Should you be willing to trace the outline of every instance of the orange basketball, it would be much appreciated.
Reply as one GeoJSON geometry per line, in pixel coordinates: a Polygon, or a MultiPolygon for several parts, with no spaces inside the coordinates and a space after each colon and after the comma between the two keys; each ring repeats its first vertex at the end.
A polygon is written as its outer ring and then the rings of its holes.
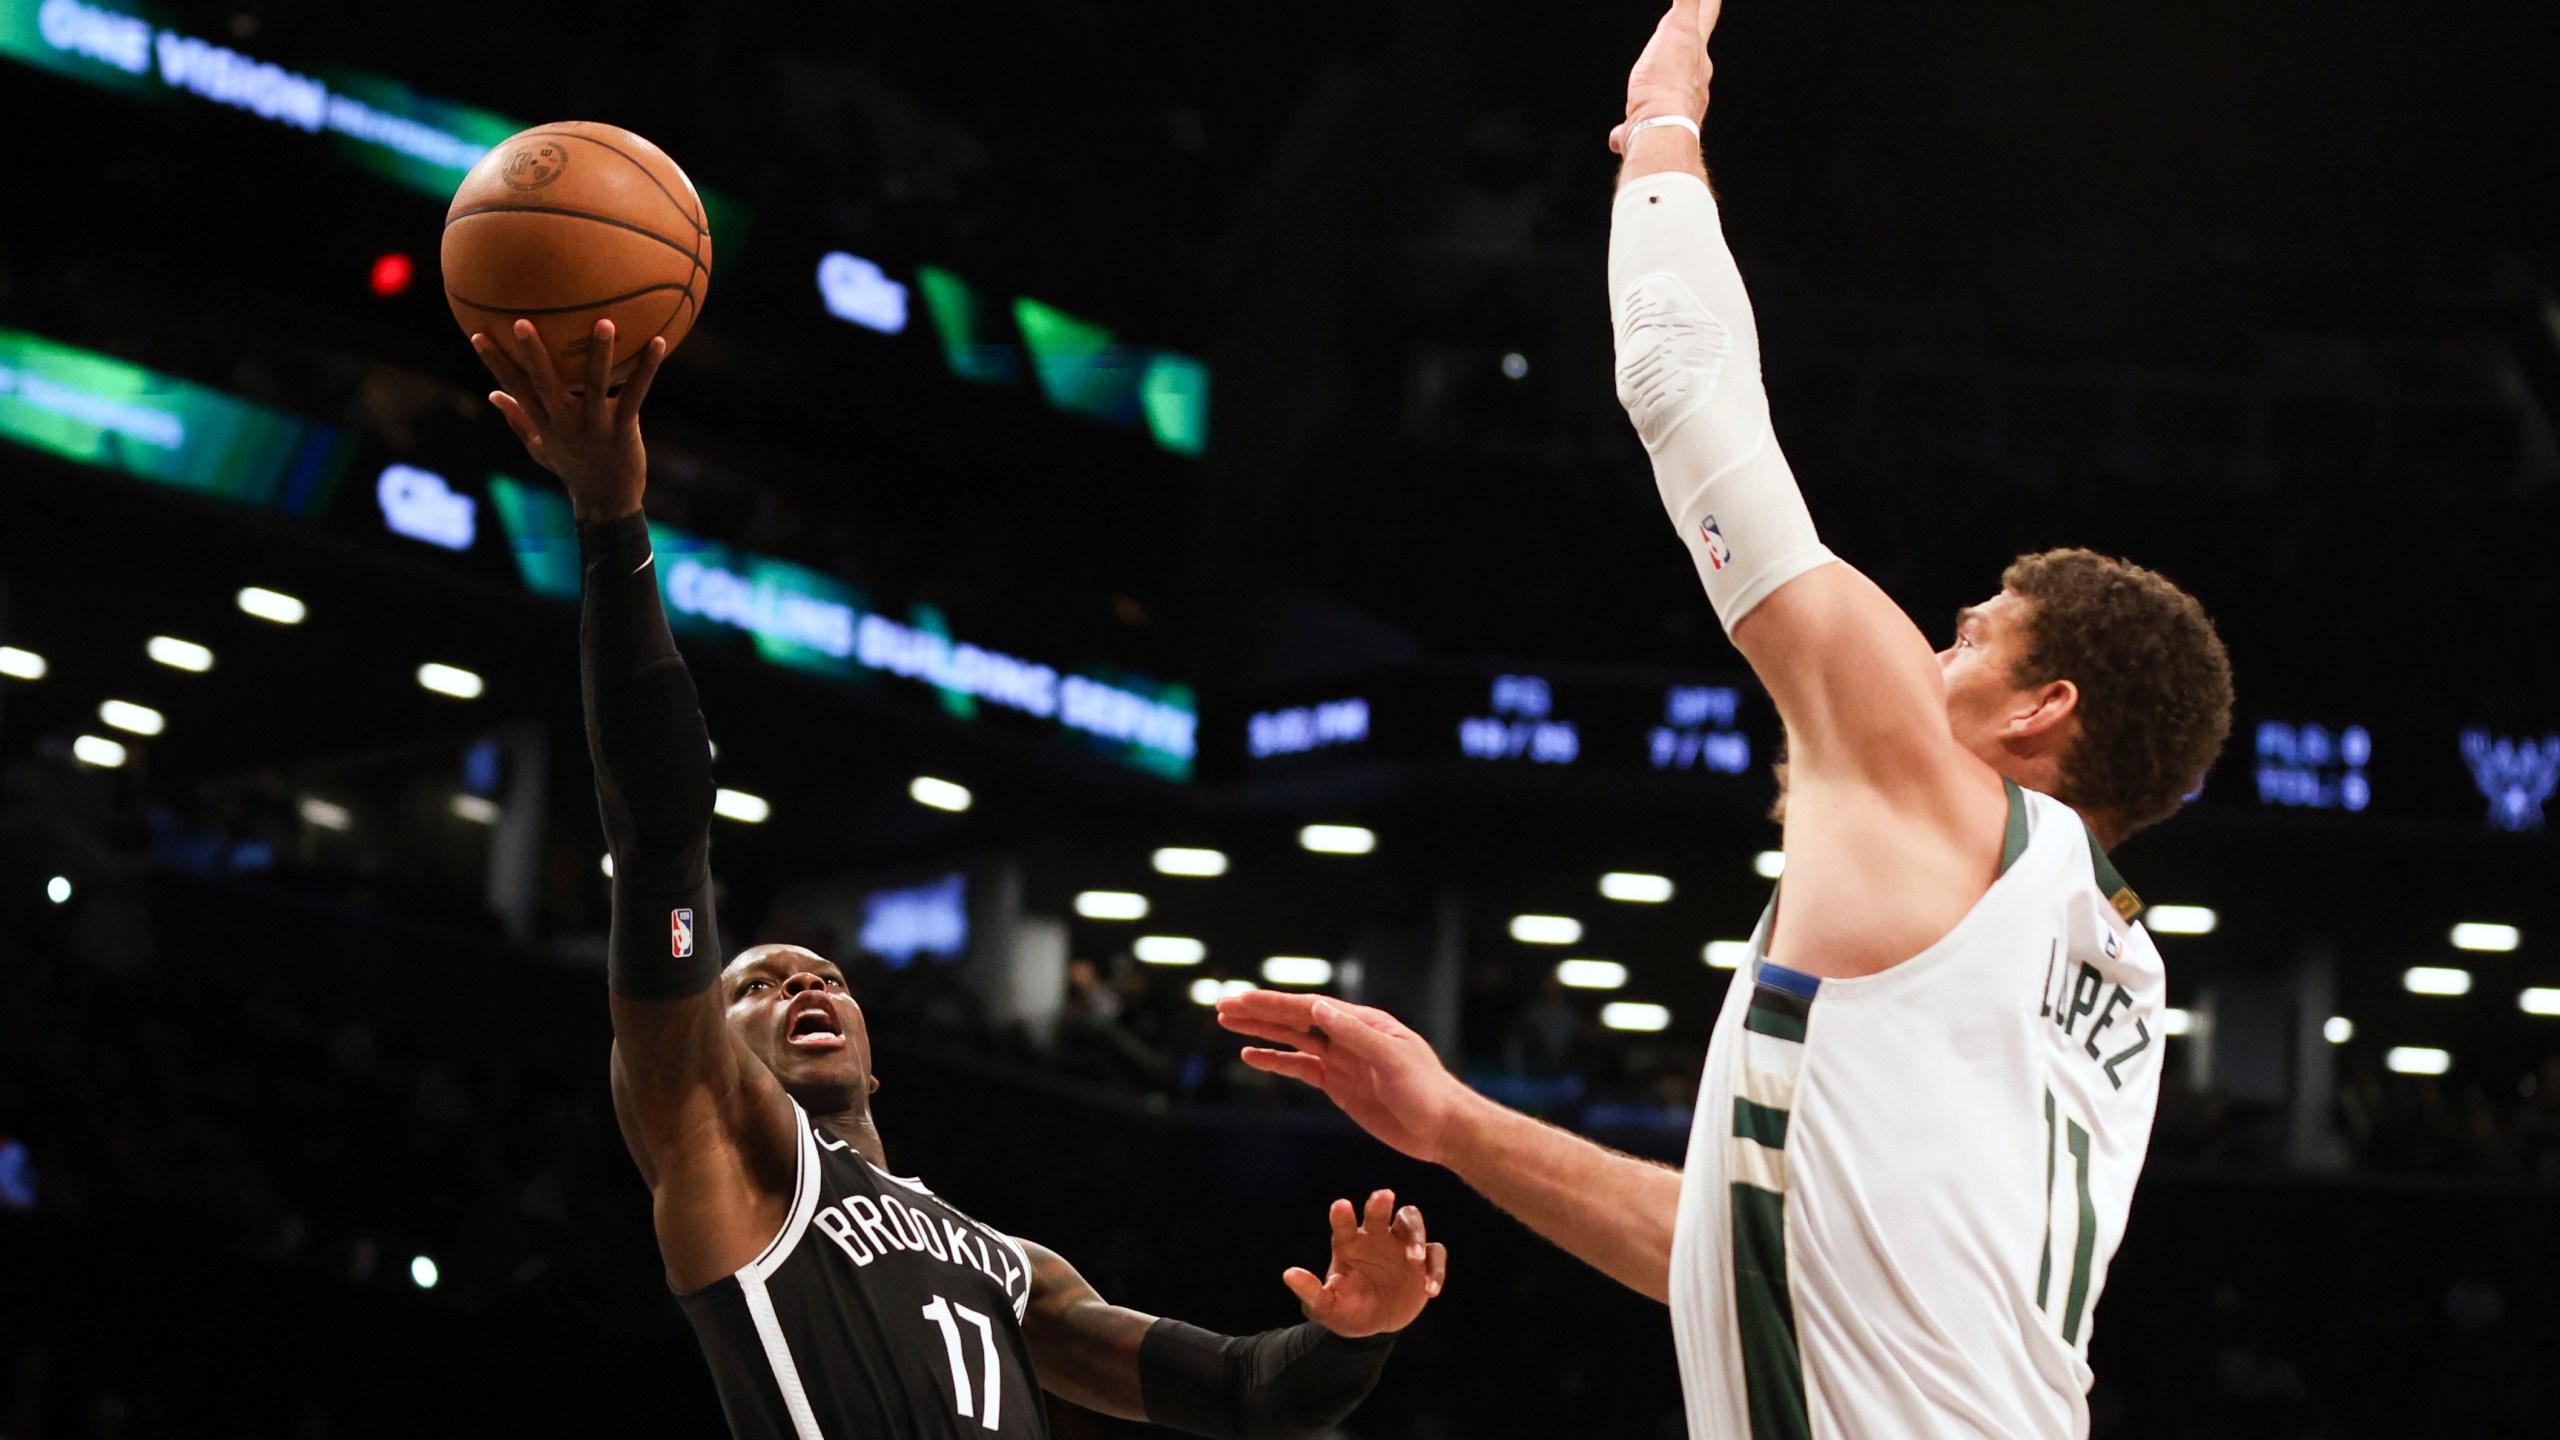
{"type": "Polygon", "coordinates": [[[533,320],[564,381],[576,385],[585,373],[594,324],[602,317],[615,321],[614,382],[624,381],[651,338],[664,336],[671,349],[682,341],[698,316],[710,275],[713,246],[701,197],[676,163],[649,140],[612,125],[575,121],[536,126],[499,143],[467,174],[450,207],[442,235],[441,262],[448,303],[465,333],[505,334],[518,316],[533,320]]]}

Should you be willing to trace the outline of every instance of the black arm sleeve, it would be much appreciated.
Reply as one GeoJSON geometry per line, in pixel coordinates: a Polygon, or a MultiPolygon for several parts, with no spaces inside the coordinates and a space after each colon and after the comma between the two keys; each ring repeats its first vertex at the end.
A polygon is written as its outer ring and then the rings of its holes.
{"type": "Polygon", "coordinates": [[[1142,1337],[1139,1358],[1141,1401],[1150,1422],[1218,1440],[1311,1440],[1339,1425],[1373,1390],[1396,1337],[1392,1334],[1346,1340],[1313,1322],[1243,1338],[1218,1335],[1172,1319],[1158,1319],[1142,1337]]]}
{"type": "Polygon", "coordinates": [[[707,841],[715,794],[707,730],[692,680],[676,648],[660,599],[645,517],[638,512],[620,519],[578,526],[584,582],[580,638],[582,703],[603,825],[614,864],[608,982],[615,993],[637,1000],[672,1000],[699,994],[712,984],[721,963],[712,900],[707,841]],[[679,911],[690,911],[689,937],[677,921],[679,911]]]}

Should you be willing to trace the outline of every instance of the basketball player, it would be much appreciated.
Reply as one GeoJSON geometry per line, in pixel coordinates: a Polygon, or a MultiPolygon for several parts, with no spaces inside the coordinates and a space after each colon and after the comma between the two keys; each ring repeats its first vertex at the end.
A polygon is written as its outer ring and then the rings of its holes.
{"type": "Polygon", "coordinates": [[[2076,549],[2021,557],[1937,654],[1883,591],[1825,549],[1771,432],[1752,315],[1700,161],[1715,0],[1678,0],[1637,63],[1612,147],[1625,157],[1609,263],[1619,390],[1715,610],[1775,701],[1785,724],[1784,877],[1714,1027],[1684,1173],[1621,1155],[1499,1107],[1455,1081],[1419,1037],[1382,1012],[1313,996],[1253,992],[1220,1005],[1228,1027],[1290,1048],[1246,1050],[1249,1064],[1318,1086],[1381,1141],[1452,1170],[1532,1227],[1631,1287],[1672,1306],[1690,1433],[1699,1440],[2086,1436],[2091,1322],[2148,1143],[2165,1045],[2162,963],[2105,848],[2176,811],[2226,738],[2232,692],[2223,646],[2198,603],[2152,572],[2076,549]]]}
{"type": "Polygon", "coordinates": [[[1446,1257],[1416,1211],[1377,1191],[1359,1216],[1347,1200],[1332,1205],[1332,1262],[1326,1279],[1294,1267],[1282,1277],[1309,1317],[1298,1326],[1235,1339],[1105,1303],[1062,1257],[968,1217],[917,1180],[892,1174],[868,1101],[877,1087],[863,1015],[836,965],[796,945],[758,945],[721,968],[707,855],[714,790],[706,725],[660,604],[643,505],[646,459],[637,419],[667,346],[653,339],[619,395],[609,395],[612,324],[596,325],[581,391],[565,387],[527,320],[502,345],[476,334],[472,343],[504,388],[490,397],[537,462],[564,480],[576,510],[583,565],[582,694],[614,876],[609,968],[615,1113],[649,1189],[667,1277],[705,1352],[732,1431],[743,1440],[949,1440],[965,1436],[1046,1437],[1046,1412],[1033,1384],[1095,1411],[1232,1440],[1323,1435],[1372,1389],[1395,1336],[1444,1284],[1446,1257]]]}

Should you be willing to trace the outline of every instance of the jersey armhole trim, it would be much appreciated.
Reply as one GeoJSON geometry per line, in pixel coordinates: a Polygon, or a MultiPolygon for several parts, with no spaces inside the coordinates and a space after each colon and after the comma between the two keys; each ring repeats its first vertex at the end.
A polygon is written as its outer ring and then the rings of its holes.
{"type": "Polygon", "coordinates": [[[2095,831],[2087,826],[2084,819],[2083,827],[2087,837],[2094,875],[2100,890],[2122,920],[2131,923],[2145,907],[2144,903],[2125,881],[2098,840],[2095,831]]]}
{"type": "Polygon", "coordinates": [[[821,1188],[821,1168],[810,1120],[796,1100],[790,1101],[797,1143],[793,1205],[780,1231],[758,1257],[738,1272],[739,1279],[761,1283],[787,1260],[812,1220],[821,1188]]]}

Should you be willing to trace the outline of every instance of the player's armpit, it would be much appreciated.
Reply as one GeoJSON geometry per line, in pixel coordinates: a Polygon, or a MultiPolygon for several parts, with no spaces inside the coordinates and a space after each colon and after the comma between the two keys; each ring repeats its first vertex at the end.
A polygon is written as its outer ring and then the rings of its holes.
{"type": "Polygon", "coordinates": [[[1943,679],[1933,649],[1909,616],[1867,576],[1843,562],[1802,573],[1774,591],[1736,624],[1732,637],[1771,696],[1786,726],[1790,772],[1817,771],[1890,791],[1956,784],[1961,773],[1981,765],[1958,746],[1949,727],[1943,679]]]}
{"type": "Polygon", "coordinates": [[[691,1002],[633,1002],[614,996],[618,1037],[610,1061],[614,1113],[627,1146],[652,1194],[654,1227],[670,1287],[687,1294],[733,1273],[768,1247],[787,1217],[797,1176],[798,1146],[789,1098],[760,1063],[736,1050],[707,993],[691,1002]],[[684,1007],[708,1012],[714,1032],[705,1050],[728,1053],[726,1063],[696,1059],[670,1064],[665,1057],[696,1044],[684,1007]]]}

